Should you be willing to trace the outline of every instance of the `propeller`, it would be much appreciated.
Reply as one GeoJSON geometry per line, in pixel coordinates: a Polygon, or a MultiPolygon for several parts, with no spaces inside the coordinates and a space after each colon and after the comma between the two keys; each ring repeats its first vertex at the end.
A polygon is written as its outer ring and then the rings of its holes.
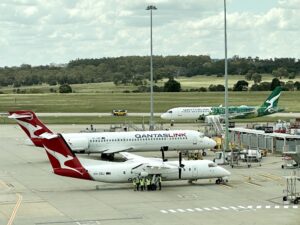
{"type": "Polygon", "coordinates": [[[179,168],[178,166],[179,172],[179,179],[181,179],[182,169],[183,167],[184,169],[184,164],[182,164],[182,152],[179,152],[179,168]]]}

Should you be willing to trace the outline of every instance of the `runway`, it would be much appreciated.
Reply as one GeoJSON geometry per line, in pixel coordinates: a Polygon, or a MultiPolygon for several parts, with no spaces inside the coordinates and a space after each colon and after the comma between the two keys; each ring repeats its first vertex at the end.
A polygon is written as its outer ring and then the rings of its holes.
{"type": "MultiPolygon", "coordinates": [[[[282,202],[282,192],[285,187],[284,175],[289,175],[291,170],[281,170],[281,157],[271,156],[264,158],[261,167],[253,164],[252,168],[242,167],[232,168],[225,166],[232,174],[228,185],[216,185],[213,180],[202,180],[190,185],[187,181],[164,182],[162,191],[146,192],[134,192],[130,184],[106,184],[80,180],[54,175],[51,168],[44,150],[36,147],[24,145],[26,137],[23,131],[16,125],[0,125],[0,224],[7,225],[11,224],[18,225],[94,225],[141,224],[145,225],[162,224],[171,224],[175,225],[184,224],[236,225],[241,224],[246,225],[250,224],[299,225],[300,217],[300,206],[286,205],[282,202]]],[[[75,132],[81,130],[84,125],[51,125],[50,129],[57,132],[75,132]]],[[[158,152],[140,154],[148,156],[161,156],[158,152]]],[[[167,152],[168,157],[176,157],[176,152],[167,152]]],[[[213,153],[209,152],[209,158],[213,158],[213,153]]]]}

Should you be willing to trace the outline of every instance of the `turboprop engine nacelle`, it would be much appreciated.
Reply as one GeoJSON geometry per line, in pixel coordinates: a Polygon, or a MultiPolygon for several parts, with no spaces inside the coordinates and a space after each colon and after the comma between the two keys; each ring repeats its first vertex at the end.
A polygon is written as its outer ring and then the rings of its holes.
{"type": "Polygon", "coordinates": [[[146,177],[148,176],[148,172],[143,171],[139,174],[141,175],[139,176],[146,177]]]}
{"type": "Polygon", "coordinates": [[[72,151],[77,152],[85,152],[89,147],[89,142],[87,138],[80,137],[78,138],[70,138],[66,139],[66,140],[68,144],[72,150],[72,151]]]}

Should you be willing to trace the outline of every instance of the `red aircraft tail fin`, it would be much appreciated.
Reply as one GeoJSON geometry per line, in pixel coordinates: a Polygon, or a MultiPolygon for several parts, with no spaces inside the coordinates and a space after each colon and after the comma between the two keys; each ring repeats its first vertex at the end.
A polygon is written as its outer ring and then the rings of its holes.
{"type": "Polygon", "coordinates": [[[74,153],[73,153],[64,139],[61,134],[50,134],[46,133],[41,136],[43,145],[45,149],[50,162],[53,168],[54,173],[58,175],[76,178],[83,179],[92,180],[92,179],[88,172],[82,165],[74,153]]]}
{"type": "Polygon", "coordinates": [[[38,118],[35,114],[34,112],[26,110],[21,110],[19,111],[13,111],[9,112],[10,116],[8,116],[8,117],[16,120],[19,125],[25,132],[34,144],[34,145],[39,147],[43,147],[42,141],[40,137],[41,134],[46,133],[54,133],[46,127],[38,118]]]}

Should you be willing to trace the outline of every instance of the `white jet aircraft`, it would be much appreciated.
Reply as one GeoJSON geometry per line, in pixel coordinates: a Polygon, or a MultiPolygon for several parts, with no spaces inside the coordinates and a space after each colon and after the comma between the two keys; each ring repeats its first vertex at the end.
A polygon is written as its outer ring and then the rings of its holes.
{"type": "Polygon", "coordinates": [[[161,159],[151,158],[147,158],[129,153],[121,153],[127,160],[124,162],[111,162],[88,159],[81,159],[77,158],[68,145],[62,135],[58,134],[51,134],[45,133],[41,135],[43,137],[42,142],[51,164],[53,168],[53,172],[58,175],[82,179],[112,183],[125,183],[132,182],[133,179],[139,176],[146,177],[161,176],[163,181],[184,180],[194,181],[200,179],[209,179],[216,178],[216,183],[227,182],[230,172],[219,166],[209,160],[200,160],[182,161],[180,153],[179,162],[173,161],[165,162],[161,159]]]}
{"type": "MultiPolygon", "coordinates": [[[[152,151],[162,151],[163,157],[164,160],[164,151],[178,151],[211,149],[215,147],[216,143],[214,140],[205,136],[200,132],[192,130],[161,130],[157,131],[141,131],[119,132],[103,132],[81,133],[63,133],[62,135],[65,139],[72,150],[76,153],[101,153],[104,158],[112,158],[115,153],[123,152],[152,151]]],[[[14,112],[9,112],[10,114],[9,118],[16,119],[21,128],[24,130],[35,146],[43,147],[41,134],[48,133],[52,134],[53,132],[46,127],[36,116],[34,112],[30,111],[16,111],[14,112]]]]}

